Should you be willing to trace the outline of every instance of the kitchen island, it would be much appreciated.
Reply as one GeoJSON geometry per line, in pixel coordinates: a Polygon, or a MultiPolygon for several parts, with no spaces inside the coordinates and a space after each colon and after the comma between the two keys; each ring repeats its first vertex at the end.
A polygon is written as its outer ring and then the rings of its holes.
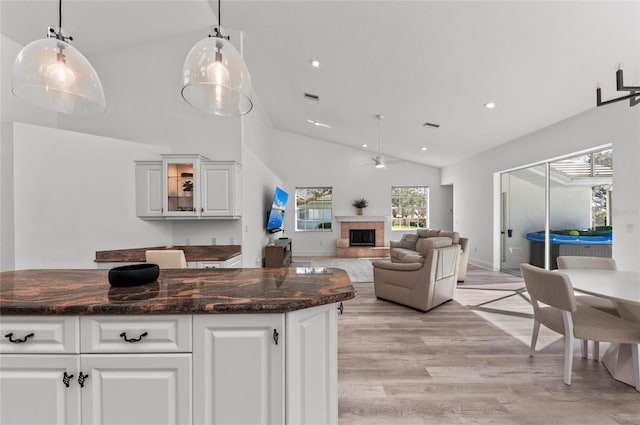
{"type": "Polygon", "coordinates": [[[0,423],[109,423],[113,424],[268,423],[337,423],[337,304],[356,296],[350,281],[344,270],[327,268],[291,268],[287,269],[203,269],[163,270],[155,283],[125,288],[110,287],[104,270],[27,270],[0,273],[0,390],[0,423]]]}

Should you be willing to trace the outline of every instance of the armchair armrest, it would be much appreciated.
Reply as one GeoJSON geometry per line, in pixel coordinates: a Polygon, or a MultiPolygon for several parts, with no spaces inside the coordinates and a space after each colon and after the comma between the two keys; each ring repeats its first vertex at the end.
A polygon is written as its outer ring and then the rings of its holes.
{"type": "Polygon", "coordinates": [[[379,261],[373,261],[372,264],[374,268],[378,268],[382,269],[398,271],[414,271],[418,270],[423,267],[423,263],[395,263],[379,261]]]}
{"type": "Polygon", "coordinates": [[[390,248],[397,248],[401,247],[400,241],[390,241],[390,248]]]}

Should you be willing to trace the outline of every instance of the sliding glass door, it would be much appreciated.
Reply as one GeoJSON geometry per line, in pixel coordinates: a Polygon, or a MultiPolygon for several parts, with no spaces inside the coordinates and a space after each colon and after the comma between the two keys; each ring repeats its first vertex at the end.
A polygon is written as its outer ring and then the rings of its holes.
{"type": "Polygon", "coordinates": [[[519,263],[527,263],[550,269],[557,268],[556,260],[559,255],[571,255],[611,257],[612,225],[610,214],[613,196],[612,182],[613,172],[613,153],[610,148],[507,172],[501,175],[501,269],[507,273],[519,274],[519,263]]]}

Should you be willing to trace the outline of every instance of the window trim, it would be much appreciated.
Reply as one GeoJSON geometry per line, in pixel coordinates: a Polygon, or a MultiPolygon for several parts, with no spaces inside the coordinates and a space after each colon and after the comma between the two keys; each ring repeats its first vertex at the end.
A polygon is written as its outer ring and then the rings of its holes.
{"type": "MultiPolygon", "coordinates": [[[[299,187],[295,186],[294,216],[294,232],[333,232],[333,214],[334,190],[333,186],[311,186],[299,187]],[[330,228],[298,228],[298,212],[300,209],[297,202],[298,196],[298,190],[308,190],[310,189],[329,189],[331,197],[330,204],[330,217],[328,221],[330,223],[330,228]]],[[[328,220],[325,220],[320,222],[325,224],[328,220]]]]}

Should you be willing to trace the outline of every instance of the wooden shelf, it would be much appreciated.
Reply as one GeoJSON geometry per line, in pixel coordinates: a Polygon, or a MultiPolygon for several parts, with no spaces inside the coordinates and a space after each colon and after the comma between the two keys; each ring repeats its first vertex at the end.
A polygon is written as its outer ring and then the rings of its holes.
{"type": "Polygon", "coordinates": [[[267,245],[265,248],[265,268],[278,268],[287,267],[290,265],[292,258],[292,244],[291,239],[277,239],[273,245],[267,245]]]}

